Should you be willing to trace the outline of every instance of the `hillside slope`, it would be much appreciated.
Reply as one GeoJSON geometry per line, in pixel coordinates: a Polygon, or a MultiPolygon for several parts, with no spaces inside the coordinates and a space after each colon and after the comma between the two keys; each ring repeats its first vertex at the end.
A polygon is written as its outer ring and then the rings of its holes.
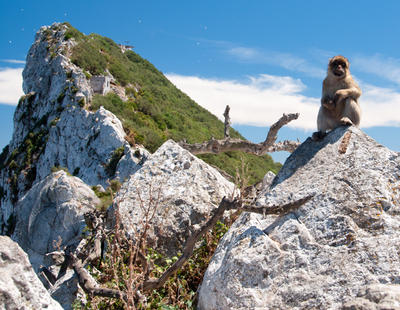
{"type": "MultiPolygon", "coordinates": [[[[132,143],[140,143],[153,153],[162,143],[171,138],[176,141],[185,139],[190,143],[205,141],[212,137],[223,138],[223,123],[214,115],[200,106],[172,84],[168,79],[149,62],[134,52],[117,44],[110,39],[96,34],[84,35],[68,24],[69,29],[64,38],[76,41],[76,45],[72,48],[70,58],[73,63],[83,69],[88,78],[95,75],[111,76],[111,91],[104,96],[99,94],[95,95],[90,105],[90,110],[96,110],[102,106],[114,113],[121,121],[132,143]]],[[[248,166],[247,174],[251,183],[258,181],[270,170],[276,173],[282,166],[278,163],[274,163],[271,157],[267,155],[260,158],[252,155],[235,152],[226,154],[199,156],[205,161],[218,167],[231,175],[235,175],[236,167],[240,167],[242,159],[248,166]]],[[[236,130],[231,129],[231,137],[242,137],[236,130]]]]}

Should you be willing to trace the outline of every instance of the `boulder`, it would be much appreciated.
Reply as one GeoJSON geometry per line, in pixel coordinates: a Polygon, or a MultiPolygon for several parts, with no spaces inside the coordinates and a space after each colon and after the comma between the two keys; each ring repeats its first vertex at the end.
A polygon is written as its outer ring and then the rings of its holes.
{"type": "Polygon", "coordinates": [[[400,155],[379,144],[355,127],[340,127],[331,132],[321,141],[306,140],[288,159],[270,186],[262,191],[256,200],[257,205],[280,205],[313,194],[313,198],[296,210],[281,216],[265,216],[247,213],[241,215],[222,239],[206,271],[199,293],[199,309],[342,309],[399,309],[400,249],[400,155]],[[356,306],[359,301],[366,307],[356,306]],[[390,303],[393,307],[383,308],[390,303]]]}
{"type": "Polygon", "coordinates": [[[8,237],[0,235],[0,309],[14,310],[27,309],[63,309],[58,302],[51,298],[51,297],[35,273],[29,262],[27,254],[13,241],[8,237]]]}
{"type": "Polygon", "coordinates": [[[168,255],[175,255],[182,247],[185,241],[192,231],[196,230],[208,217],[211,211],[217,207],[224,196],[232,195],[234,188],[234,184],[228,181],[215,169],[182,148],[172,140],[168,140],[153,154],[147,160],[140,169],[123,184],[115,200],[118,204],[121,223],[133,238],[138,228],[142,226],[147,217],[151,218],[154,209],[155,215],[149,222],[150,226],[149,233],[149,245],[161,252],[168,255]]]}
{"type": "Polygon", "coordinates": [[[42,181],[34,185],[28,193],[21,198],[16,207],[16,223],[15,230],[12,237],[28,254],[35,270],[38,271],[40,266],[45,264],[45,255],[50,252],[56,251],[72,245],[77,246],[81,239],[82,230],[85,226],[84,213],[95,209],[95,207],[100,201],[90,187],[85,184],[78,177],[69,176],[66,172],[61,170],[53,173],[42,181]]]}
{"type": "Polygon", "coordinates": [[[82,234],[85,226],[84,213],[93,210],[100,201],[89,186],[76,177],[70,176],[63,170],[53,173],[42,181],[37,183],[21,198],[16,206],[16,226],[12,237],[27,253],[34,269],[39,275],[43,283],[52,292],[52,297],[62,304],[65,309],[70,309],[72,303],[75,299],[79,289],[77,279],[72,270],[66,270],[67,266],[63,264],[63,250],[67,248],[74,250],[82,239],[82,234]]]}

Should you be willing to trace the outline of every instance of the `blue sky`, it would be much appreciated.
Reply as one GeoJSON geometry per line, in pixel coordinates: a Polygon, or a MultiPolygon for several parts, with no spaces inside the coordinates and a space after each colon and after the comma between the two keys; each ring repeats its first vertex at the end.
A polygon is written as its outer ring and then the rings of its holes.
{"type": "MultiPolygon", "coordinates": [[[[316,116],[318,109],[322,83],[329,58],[338,54],[348,57],[351,63],[351,71],[363,91],[360,101],[363,112],[361,128],[379,142],[396,151],[400,150],[400,1],[274,1],[259,0],[245,1],[113,1],[15,1],[0,2],[0,122],[1,126],[0,149],[11,140],[13,112],[21,94],[21,74],[27,52],[34,39],[35,32],[43,25],[67,21],[86,34],[94,32],[111,38],[116,42],[133,45],[136,52],[151,62],[182,90],[220,118],[227,103],[231,105],[231,116],[235,127],[250,140],[258,142],[265,138],[267,128],[284,113],[300,112],[300,118],[281,131],[277,139],[306,139],[316,128],[316,116]]],[[[272,154],[275,159],[283,161],[286,154],[272,154]]]]}

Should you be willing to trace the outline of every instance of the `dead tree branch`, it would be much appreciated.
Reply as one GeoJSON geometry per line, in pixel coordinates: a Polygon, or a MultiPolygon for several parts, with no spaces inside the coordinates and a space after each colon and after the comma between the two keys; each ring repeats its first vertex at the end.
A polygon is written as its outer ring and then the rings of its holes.
{"type": "MultiPolygon", "coordinates": [[[[298,208],[310,200],[315,195],[310,195],[303,198],[288,203],[284,205],[272,206],[262,206],[258,207],[249,205],[244,205],[241,199],[236,198],[231,200],[224,197],[217,208],[213,212],[211,218],[198,230],[189,237],[183,249],[183,253],[176,262],[169,267],[159,278],[147,279],[142,284],[136,283],[134,286],[142,291],[150,291],[162,287],[169,278],[173,275],[183,266],[193,253],[195,245],[199,240],[208,230],[212,229],[217,222],[222,218],[225,211],[234,210],[241,210],[265,215],[270,214],[284,215],[298,208]]],[[[127,295],[121,290],[98,287],[94,280],[90,277],[81,260],[77,258],[77,254],[67,254],[73,268],[78,277],[79,283],[85,292],[93,296],[97,296],[127,300],[127,295]]],[[[142,298],[140,293],[137,289],[135,293],[137,299],[142,298]]]]}
{"type": "Polygon", "coordinates": [[[283,215],[299,207],[309,201],[314,195],[310,195],[298,200],[283,205],[258,207],[253,206],[243,205],[241,200],[237,199],[231,200],[223,198],[218,208],[214,210],[212,217],[197,231],[190,236],[187,241],[184,248],[183,253],[175,263],[163,273],[161,277],[157,279],[151,279],[145,282],[143,286],[143,290],[150,290],[162,287],[169,277],[179,270],[190,257],[192,254],[196,243],[207,231],[213,228],[217,221],[221,219],[225,211],[232,210],[236,210],[240,209],[246,211],[267,215],[268,214],[274,214],[283,215]]]}
{"type": "Polygon", "coordinates": [[[83,290],[90,295],[94,296],[98,296],[112,298],[123,299],[127,299],[124,293],[118,290],[106,288],[98,287],[94,281],[90,276],[81,261],[73,254],[69,254],[69,258],[71,259],[72,265],[73,268],[78,277],[79,283],[83,290]]]}
{"type": "Polygon", "coordinates": [[[284,151],[293,152],[298,147],[300,143],[296,141],[285,140],[285,141],[276,143],[277,135],[278,131],[285,125],[299,117],[299,113],[284,114],[280,119],[271,126],[264,142],[260,143],[253,143],[247,140],[235,138],[230,138],[229,133],[230,124],[229,111],[229,106],[227,106],[224,113],[225,121],[224,139],[218,140],[213,138],[208,141],[200,143],[190,144],[183,141],[179,142],[179,145],[194,154],[217,153],[231,151],[242,151],[248,153],[254,154],[259,156],[268,153],[280,151],[284,151]]]}
{"type": "Polygon", "coordinates": [[[224,138],[229,138],[230,136],[230,127],[231,123],[229,113],[230,109],[229,105],[227,105],[223,115],[224,115],[224,119],[225,119],[224,123],[225,127],[224,130],[224,138]]]}

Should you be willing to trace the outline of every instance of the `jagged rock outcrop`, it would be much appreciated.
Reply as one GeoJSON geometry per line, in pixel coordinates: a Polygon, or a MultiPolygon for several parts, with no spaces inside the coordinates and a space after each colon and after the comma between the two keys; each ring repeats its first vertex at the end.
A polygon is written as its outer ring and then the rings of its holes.
{"type": "Polygon", "coordinates": [[[339,127],[318,143],[308,139],[290,156],[270,186],[257,199],[257,205],[277,205],[312,194],[316,194],[311,200],[295,211],[283,216],[263,216],[255,214],[243,213],[223,238],[219,245],[203,279],[199,295],[199,309],[399,309],[400,247],[400,155],[380,145],[355,127],[339,127]]]}
{"type": "Polygon", "coordinates": [[[24,250],[28,255],[34,269],[39,275],[41,280],[51,292],[53,297],[62,304],[64,309],[70,309],[72,303],[75,299],[79,289],[77,280],[72,270],[66,270],[67,265],[63,265],[64,256],[60,255],[61,261],[56,262],[49,257],[48,253],[65,249],[74,250],[82,239],[82,235],[85,225],[84,214],[95,209],[95,207],[100,201],[90,187],[76,177],[70,176],[64,171],[58,171],[48,176],[43,180],[35,184],[19,201],[16,206],[16,222],[15,231],[12,237],[24,250]]]}
{"type": "Polygon", "coordinates": [[[83,215],[87,212],[94,210],[96,206],[100,201],[90,187],[76,177],[70,176],[64,171],[59,171],[51,174],[42,181],[35,184],[28,193],[21,198],[16,207],[16,223],[15,230],[12,237],[29,255],[34,269],[38,272],[40,265],[45,266],[44,257],[47,253],[62,249],[68,246],[77,246],[80,241],[85,222],[83,215]]]}
{"type": "Polygon", "coordinates": [[[31,266],[29,262],[27,254],[14,242],[8,237],[0,235],[0,308],[9,310],[32,309],[64,309],[52,298],[38,278],[31,266]]]}
{"type": "Polygon", "coordinates": [[[68,26],[64,24],[54,24],[49,27],[42,27],[36,35],[35,41],[29,51],[23,75],[24,80],[23,88],[26,95],[22,97],[14,114],[14,130],[12,140],[0,156],[0,233],[11,233],[11,224],[15,206],[18,201],[31,187],[36,182],[43,180],[51,171],[52,167],[66,167],[71,174],[81,178],[86,184],[108,186],[108,179],[118,178],[122,181],[137,170],[150,154],[143,148],[132,148],[125,139],[126,135],[120,121],[110,112],[102,108],[95,112],[91,112],[86,109],[92,97],[93,93],[90,83],[82,69],[72,63],[69,56],[75,43],[74,39],[64,40],[68,26]]]}
{"type": "Polygon", "coordinates": [[[146,217],[150,217],[155,207],[155,215],[149,228],[149,245],[161,252],[170,255],[175,255],[182,246],[191,232],[199,228],[200,224],[205,220],[213,209],[217,207],[223,197],[232,195],[234,188],[234,184],[228,181],[215,169],[182,148],[172,140],[169,140],[162,145],[128,181],[124,183],[115,200],[118,202],[121,222],[131,236],[135,235],[137,228],[141,226],[146,217]]]}

